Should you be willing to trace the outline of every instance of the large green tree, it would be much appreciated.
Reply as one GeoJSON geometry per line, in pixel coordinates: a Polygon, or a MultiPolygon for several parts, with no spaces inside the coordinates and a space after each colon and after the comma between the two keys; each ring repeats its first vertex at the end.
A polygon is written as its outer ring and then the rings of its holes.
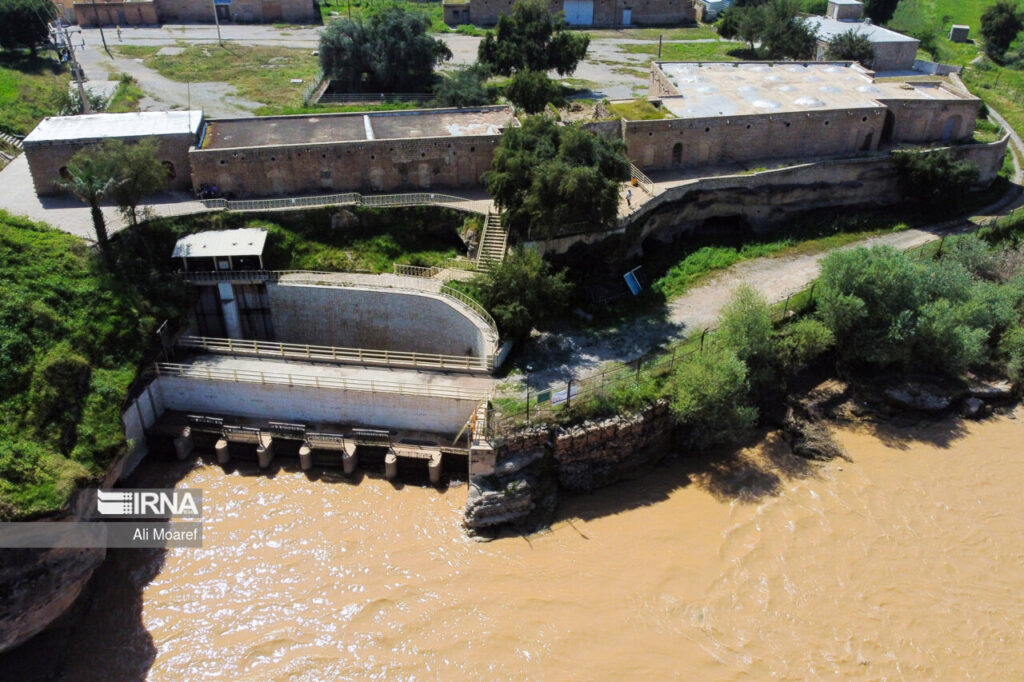
{"type": "Polygon", "coordinates": [[[138,207],[144,197],[166,190],[168,179],[168,171],[157,158],[159,143],[155,138],[147,138],[134,143],[127,144],[120,140],[105,140],[95,153],[95,160],[108,176],[118,180],[110,195],[116,201],[123,216],[134,226],[138,221],[138,207]]]}
{"type": "Polygon", "coordinates": [[[430,21],[424,13],[406,11],[396,4],[371,13],[367,18],[341,19],[328,25],[320,35],[320,61],[323,72],[345,92],[429,92],[437,79],[433,68],[452,57],[452,53],[445,43],[429,34],[430,21]]]}
{"type": "Polygon", "coordinates": [[[478,61],[489,65],[497,74],[509,75],[522,70],[546,72],[553,69],[562,75],[571,74],[585,57],[590,39],[586,33],[569,31],[562,14],[551,15],[546,3],[539,0],[529,0],[517,3],[510,14],[501,14],[494,30],[488,32],[480,44],[478,50],[478,61]]]}
{"type": "Polygon", "coordinates": [[[867,68],[871,68],[874,60],[874,50],[869,39],[864,34],[858,33],[856,29],[852,29],[837,36],[830,42],[825,54],[826,59],[841,61],[855,61],[867,68]]]}
{"type": "Polygon", "coordinates": [[[997,2],[987,7],[981,16],[981,32],[985,40],[985,51],[994,58],[1001,58],[1024,26],[1021,11],[1016,3],[1006,0],[997,0],[997,2]]]}
{"type": "Polygon", "coordinates": [[[577,227],[582,231],[599,229],[610,224],[617,214],[620,183],[629,179],[630,173],[624,145],[620,140],[609,140],[588,131],[576,124],[563,126],[548,116],[533,116],[525,119],[520,127],[507,127],[495,152],[492,168],[484,177],[489,192],[504,211],[503,217],[511,233],[518,238],[546,238],[562,228],[577,227]]]}
{"type": "Polygon", "coordinates": [[[801,9],[797,0],[765,0],[731,7],[724,12],[719,27],[721,37],[742,39],[760,57],[768,59],[807,59],[813,56],[816,44],[815,34],[799,15],[801,9]]]}
{"type": "Polygon", "coordinates": [[[561,86],[542,72],[527,70],[523,70],[515,73],[505,88],[505,95],[515,106],[529,114],[534,114],[542,112],[549,102],[559,103],[562,99],[561,92],[561,86]]]}
{"type": "Polygon", "coordinates": [[[56,17],[56,5],[50,0],[0,0],[0,48],[8,49],[28,48],[34,56],[38,47],[47,43],[49,36],[47,23],[56,17]]]}

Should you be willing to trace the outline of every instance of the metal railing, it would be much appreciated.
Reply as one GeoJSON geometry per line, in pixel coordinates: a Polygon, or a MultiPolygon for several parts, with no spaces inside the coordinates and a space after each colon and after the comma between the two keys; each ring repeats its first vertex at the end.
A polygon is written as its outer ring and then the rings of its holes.
{"type": "Polygon", "coordinates": [[[430,267],[393,263],[393,273],[397,275],[427,278],[434,278],[440,273],[442,269],[436,266],[428,266],[430,267]]]}
{"type": "Polygon", "coordinates": [[[398,207],[431,205],[459,207],[472,212],[484,214],[485,212],[470,207],[476,202],[467,198],[437,193],[426,192],[383,195],[365,195],[350,192],[344,193],[287,198],[239,200],[218,198],[200,200],[206,208],[212,210],[223,210],[239,212],[286,210],[301,208],[343,205],[357,205],[375,207],[398,207]]]}
{"type": "MultiPolygon", "coordinates": [[[[289,276],[288,283],[321,285],[342,287],[349,286],[388,290],[408,290],[438,294],[458,302],[468,308],[480,318],[497,339],[498,333],[497,326],[492,316],[476,301],[464,293],[438,281],[420,276],[408,276],[402,284],[394,285],[367,282],[363,280],[345,280],[345,275],[373,273],[356,273],[290,270],[277,271],[251,270],[253,271],[213,271],[179,272],[180,276],[192,283],[207,283],[227,281],[238,282],[248,282],[279,281],[285,276],[289,276]],[[425,282],[431,282],[431,286],[425,286],[425,282]]],[[[384,277],[404,277],[400,274],[381,276],[384,277]]]]}
{"type": "Polygon", "coordinates": [[[639,187],[648,194],[653,196],[654,192],[654,183],[639,168],[632,164],[630,165],[631,180],[636,180],[639,187]]]}
{"type": "Polygon", "coordinates": [[[153,368],[153,374],[158,377],[175,377],[211,381],[225,381],[254,384],[341,390],[375,393],[385,393],[419,397],[426,397],[476,401],[482,400],[487,393],[480,391],[473,391],[451,386],[439,386],[431,384],[408,384],[371,380],[237,369],[215,368],[204,365],[191,365],[172,363],[156,363],[153,368]]]}
{"type": "Polygon", "coordinates": [[[314,78],[308,86],[304,89],[302,98],[303,106],[309,106],[313,97],[313,96],[323,83],[325,76],[322,70],[319,70],[314,78]]]}
{"type": "Polygon", "coordinates": [[[488,372],[493,368],[494,356],[461,356],[412,352],[284,343],[277,342],[209,337],[186,336],[179,339],[178,345],[183,348],[198,349],[213,353],[302,360],[325,361],[366,365],[409,367],[423,369],[458,370],[488,372]]]}

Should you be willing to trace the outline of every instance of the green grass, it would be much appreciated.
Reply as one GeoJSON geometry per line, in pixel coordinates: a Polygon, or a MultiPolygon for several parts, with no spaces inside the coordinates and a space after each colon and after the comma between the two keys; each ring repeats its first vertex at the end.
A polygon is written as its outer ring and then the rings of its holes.
{"type": "Polygon", "coordinates": [[[936,18],[941,19],[948,17],[948,21],[943,21],[943,29],[948,32],[949,25],[953,23],[960,24],[966,24],[971,26],[971,38],[980,38],[980,16],[988,6],[994,4],[994,0],[924,0],[924,7],[932,9],[936,18]]]}
{"type": "Polygon", "coordinates": [[[26,53],[0,51],[0,131],[22,135],[29,133],[42,118],[58,114],[71,78],[57,61],[47,56],[31,57],[26,53]]]}
{"type": "MultiPolygon", "coordinates": [[[[353,20],[385,5],[379,0],[327,0],[320,5],[322,18],[325,23],[349,16],[349,10],[353,20]],[[337,13],[338,17],[331,16],[332,12],[337,13]]],[[[411,2],[404,0],[388,0],[386,6],[397,5],[410,12],[416,12],[425,13],[430,20],[430,31],[436,33],[445,33],[453,31],[443,20],[443,8],[441,2],[411,2]]]]}
{"type": "Polygon", "coordinates": [[[675,116],[665,108],[656,106],[650,102],[645,98],[639,98],[629,102],[615,102],[608,104],[608,108],[611,112],[616,114],[627,120],[653,120],[669,118],[675,118],[675,116]]]}
{"type": "Polygon", "coordinates": [[[145,94],[134,78],[127,74],[121,74],[120,81],[117,89],[108,106],[106,111],[110,113],[116,113],[135,112],[140,110],[139,103],[145,94]]]}
{"type": "Polygon", "coordinates": [[[145,65],[172,80],[180,82],[224,82],[234,86],[241,97],[270,106],[299,106],[304,89],[315,76],[319,69],[318,59],[312,55],[310,50],[275,47],[251,47],[228,43],[224,46],[212,45],[191,45],[178,55],[158,55],[154,53],[158,48],[141,48],[137,46],[115,46],[116,51],[126,56],[141,57],[145,65]],[[303,84],[292,84],[290,79],[303,79],[303,84]]]}
{"type": "Polygon", "coordinates": [[[61,510],[74,486],[101,478],[108,464],[126,447],[120,415],[123,398],[164,311],[151,305],[124,277],[107,274],[95,252],[77,237],[0,212],[0,366],[0,519],[29,518],[61,510]]]}
{"type": "MultiPolygon", "coordinates": [[[[662,54],[661,59],[665,61],[735,61],[744,58],[745,46],[739,43],[723,41],[708,43],[667,43],[662,46],[662,54]]],[[[625,44],[619,46],[623,51],[633,54],[647,54],[656,56],[658,52],[658,44],[653,42],[648,44],[625,44]]]]}

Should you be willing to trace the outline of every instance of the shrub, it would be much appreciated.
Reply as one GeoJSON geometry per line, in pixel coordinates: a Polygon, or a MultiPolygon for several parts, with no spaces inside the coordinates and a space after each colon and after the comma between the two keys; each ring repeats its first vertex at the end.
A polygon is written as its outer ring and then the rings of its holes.
{"type": "Polygon", "coordinates": [[[672,413],[679,424],[686,427],[690,443],[696,447],[708,447],[734,440],[738,433],[752,426],[757,419],[757,409],[750,404],[746,365],[731,351],[723,346],[715,345],[703,352],[690,354],[668,378],[668,394],[672,413]]]}
{"type": "Polygon", "coordinates": [[[751,384],[757,389],[772,380],[776,354],[772,320],[770,307],[765,297],[746,285],[742,285],[735,292],[720,314],[717,331],[714,336],[714,342],[722,345],[735,354],[737,358],[746,364],[751,384]]]}
{"type": "Polygon", "coordinates": [[[473,285],[480,293],[481,302],[494,318],[503,335],[512,338],[520,338],[528,335],[535,325],[554,318],[566,310],[570,299],[573,286],[565,280],[564,272],[553,273],[548,263],[535,251],[518,248],[507,255],[503,262],[493,266],[485,273],[475,278],[473,285]]]}
{"type": "Polygon", "coordinates": [[[505,95],[515,106],[529,114],[536,114],[544,110],[549,103],[561,103],[561,89],[559,85],[548,77],[544,72],[524,70],[516,73],[505,87],[505,95]]]}
{"type": "Polygon", "coordinates": [[[1004,364],[1006,375],[1016,384],[1024,384],[1024,327],[1016,326],[1006,333],[1001,340],[999,348],[1004,364]]]}
{"type": "Polygon", "coordinates": [[[777,333],[777,356],[781,373],[789,375],[796,374],[834,346],[835,337],[829,328],[818,319],[811,317],[804,317],[781,328],[777,333]]]}

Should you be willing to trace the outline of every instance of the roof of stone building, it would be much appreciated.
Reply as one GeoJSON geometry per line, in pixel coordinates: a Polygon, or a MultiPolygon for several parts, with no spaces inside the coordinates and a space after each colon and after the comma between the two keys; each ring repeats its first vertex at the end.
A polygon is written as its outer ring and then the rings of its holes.
{"type": "Polygon", "coordinates": [[[513,121],[513,112],[509,107],[496,106],[470,109],[435,109],[304,116],[289,116],[218,120],[209,122],[203,144],[203,149],[252,147],[434,137],[452,137],[501,134],[501,129],[513,121]]]}
{"type": "Polygon", "coordinates": [[[200,232],[184,236],[176,242],[172,255],[172,258],[223,257],[260,256],[263,251],[267,235],[267,230],[255,228],[243,228],[231,230],[200,232]]]}
{"type": "Polygon", "coordinates": [[[129,138],[197,133],[203,119],[203,112],[198,110],[186,111],[159,111],[110,114],[102,113],[72,116],[46,117],[38,125],[23,141],[27,143],[86,140],[108,138],[129,138]]]}
{"type": "Polygon", "coordinates": [[[819,62],[740,63],[736,62],[662,62],[655,64],[678,91],[679,96],[664,96],[661,104],[679,118],[693,118],[880,107],[879,100],[897,100],[920,99],[953,100],[964,99],[964,95],[932,83],[911,83],[873,80],[866,71],[856,64],[819,62]]]}
{"type": "Polygon", "coordinates": [[[851,31],[864,36],[872,43],[919,42],[916,38],[911,37],[869,22],[846,20],[840,20],[819,16],[805,17],[806,23],[819,40],[830,42],[839,35],[851,31]]]}

